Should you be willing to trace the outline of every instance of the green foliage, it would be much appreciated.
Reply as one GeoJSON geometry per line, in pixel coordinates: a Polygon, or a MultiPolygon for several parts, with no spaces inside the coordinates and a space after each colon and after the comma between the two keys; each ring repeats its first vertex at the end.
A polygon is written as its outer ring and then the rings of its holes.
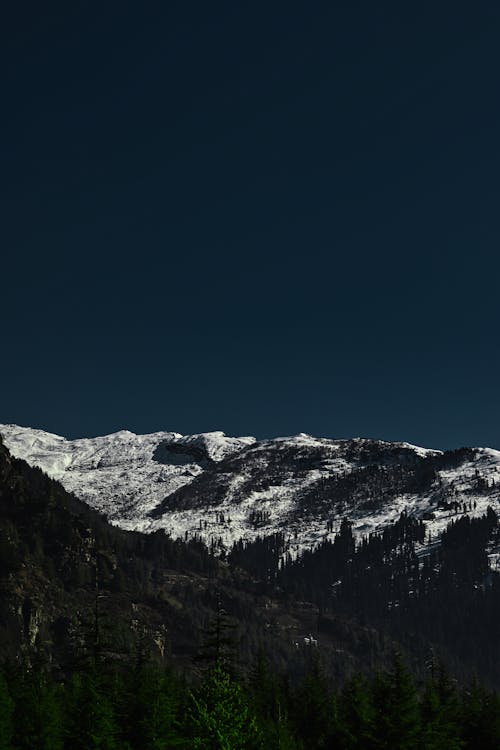
{"type": "Polygon", "coordinates": [[[219,663],[196,685],[189,685],[177,675],[139,657],[132,663],[110,666],[87,665],[63,680],[51,676],[46,667],[20,664],[0,672],[0,750],[169,750],[174,747],[189,750],[418,750],[497,750],[500,746],[500,697],[475,682],[460,690],[441,665],[434,665],[431,676],[418,692],[408,670],[399,656],[395,658],[392,669],[371,678],[355,675],[337,692],[324,675],[318,661],[311,662],[309,673],[294,687],[272,670],[262,654],[253,667],[248,684],[228,674],[219,663]]]}
{"type": "Polygon", "coordinates": [[[0,672],[0,750],[11,750],[12,746],[14,702],[11,696],[5,677],[0,672]]]}
{"type": "Polygon", "coordinates": [[[375,730],[375,710],[370,689],[365,679],[360,675],[356,675],[345,685],[339,697],[338,704],[338,728],[341,747],[346,750],[370,750],[376,747],[374,734],[375,730]]]}
{"type": "MultiPolygon", "coordinates": [[[[418,690],[402,660],[396,657],[392,669],[373,678],[355,676],[337,692],[311,652],[293,654],[301,659],[283,676],[261,656],[252,670],[248,685],[236,677],[234,620],[225,607],[248,627],[250,659],[259,642],[252,610],[259,598],[248,595],[248,579],[214,560],[200,542],[178,543],[159,532],[148,536],[116,530],[38,470],[9,457],[0,440],[0,646],[2,655],[17,662],[0,677],[0,750],[164,750],[174,747],[232,750],[417,750],[497,750],[500,746],[500,706],[498,696],[475,682],[461,691],[440,665],[434,665],[431,678],[418,690]],[[205,663],[213,666],[201,684],[189,685],[144,657],[149,648],[132,658],[132,633],[140,631],[167,659],[169,649],[158,648],[158,634],[166,623],[179,655],[192,653],[203,623],[211,622],[204,643],[205,663]],[[32,650],[34,633],[50,658],[47,666],[32,650]],[[216,569],[220,574],[215,595],[204,585],[216,569]],[[130,627],[132,601],[135,625],[130,627]]],[[[360,635],[359,620],[386,625],[399,640],[412,624],[407,643],[452,642],[458,666],[475,664],[498,685],[500,576],[488,570],[487,545],[500,543],[500,526],[492,509],[481,519],[458,518],[443,535],[441,550],[419,560],[415,548],[426,536],[423,522],[404,515],[384,531],[356,544],[347,518],[335,538],[293,559],[282,560],[286,542],[283,533],[260,539],[249,545],[237,544],[229,557],[230,563],[247,569],[259,591],[271,592],[276,607],[303,599],[340,615],[333,625],[339,629],[342,618],[360,635]]],[[[368,672],[379,653],[371,638],[361,643],[354,663],[354,651],[336,649],[335,673],[339,681],[354,664],[368,672]]],[[[425,484],[433,474],[397,471],[398,487],[425,484]]],[[[370,466],[355,480],[384,481],[387,472],[370,466]]],[[[350,495],[352,478],[339,479],[338,499],[350,495]]],[[[283,666],[290,655],[285,637],[281,642],[283,666]]]]}
{"type": "Polygon", "coordinates": [[[335,706],[332,694],[327,681],[321,670],[318,663],[314,663],[311,671],[306,677],[296,694],[293,706],[293,721],[298,730],[299,736],[307,738],[313,748],[328,748],[335,733],[335,706]]]}
{"type": "Polygon", "coordinates": [[[374,685],[374,699],[376,711],[376,729],[377,747],[386,750],[417,750],[420,746],[420,729],[419,710],[417,692],[412,678],[400,655],[395,655],[392,671],[377,678],[374,685]]]}
{"type": "Polygon", "coordinates": [[[193,729],[192,748],[202,750],[253,750],[262,747],[261,735],[256,721],[244,697],[241,686],[218,664],[209,674],[200,690],[191,693],[192,704],[189,712],[190,722],[193,729]]]}
{"type": "Polygon", "coordinates": [[[87,673],[78,673],[74,675],[68,688],[67,701],[67,733],[71,738],[71,747],[75,750],[115,750],[119,749],[118,736],[118,730],[110,688],[100,676],[91,670],[87,673]]]}
{"type": "Polygon", "coordinates": [[[497,750],[500,746],[500,700],[498,695],[488,691],[475,680],[468,687],[462,695],[461,720],[465,750],[475,750],[479,748],[483,750],[497,750]]]}
{"type": "Polygon", "coordinates": [[[251,700],[254,710],[258,716],[263,739],[264,748],[277,748],[281,750],[294,750],[298,747],[294,738],[289,718],[287,694],[285,689],[277,674],[272,670],[269,661],[263,652],[259,651],[257,658],[250,674],[249,687],[251,700]]]}
{"type": "Polygon", "coordinates": [[[420,706],[422,733],[421,747],[425,750],[459,750],[464,746],[460,736],[459,707],[458,694],[455,684],[442,664],[433,665],[433,673],[431,679],[426,683],[423,693],[420,706]]]}
{"type": "Polygon", "coordinates": [[[63,734],[63,720],[62,697],[60,689],[49,677],[45,670],[31,668],[17,674],[11,688],[15,703],[15,709],[13,718],[14,728],[14,746],[20,750],[62,750],[64,741],[63,734]]]}
{"type": "Polygon", "coordinates": [[[120,706],[120,724],[122,734],[133,747],[140,747],[144,750],[163,750],[173,746],[178,737],[178,723],[177,718],[182,698],[181,685],[173,673],[169,672],[165,673],[149,663],[138,663],[124,680],[122,693],[119,700],[120,706]]]}

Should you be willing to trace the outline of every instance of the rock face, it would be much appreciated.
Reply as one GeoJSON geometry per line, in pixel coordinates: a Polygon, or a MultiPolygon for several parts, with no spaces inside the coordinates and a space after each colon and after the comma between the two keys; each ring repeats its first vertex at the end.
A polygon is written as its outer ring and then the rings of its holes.
{"type": "Polygon", "coordinates": [[[348,516],[357,534],[367,534],[397,519],[403,511],[426,519],[429,533],[438,535],[454,514],[466,511],[472,516],[484,513],[488,505],[498,506],[500,494],[500,452],[485,447],[443,452],[410,445],[369,439],[333,440],[303,435],[259,441],[252,437],[228,438],[222,431],[185,436],[171,431],[140,435],[124,431],[101,437],[72,440],[38,430],[11,425],[0,425],[0,433],[12,454],[40,468],[91,506],[105,513],[116,526],[148,532],[163,528],[175,537],[198,534],[208,541],[221,538],[226,547],[237,539],[283,531],[290,537],[292,551],[318,542],[337,531],[342,518],[348,516]]]}

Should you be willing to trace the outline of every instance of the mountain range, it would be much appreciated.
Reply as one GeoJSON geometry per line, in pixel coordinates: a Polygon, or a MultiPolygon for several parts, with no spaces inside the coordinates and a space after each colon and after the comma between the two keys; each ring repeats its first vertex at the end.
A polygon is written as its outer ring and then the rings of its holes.
{"type": "Polygon", "coordinates": [[[430,653],[439,653],[455,674],[465,679],[475,672],[492,685],[500,686],[500,646],[497,635],[500,612],[500,524],[497,513],[499,504],[500,452],[485,447],[442,451],[371,439],[335,440],[304,435],[262,440],[250,437],[230,438],[219,432],[185,436],[170,431],[139,436],[127,431],[101,437],[70,440],[44,431],[12,425],[0,426],[0,655],[12,657],[41,647],[54,664],[64,665],[82,650],[95,648],[98,618],[112,624],[109,658],[121,659],[116,643],[126,642],[128,651],[145,642],[158,659],[168,658],[189,668],[214,623],[224,611],[236,629],[240,664],[250,664],[260,649],[293,676],[308,666],[311,648],[318,648],[325,671],[339,681],[354,670],[372,670],[387,664],[391,649],[403,649],[417,673],[424,671],[430,653]]]}
{"type": "Polygon", "coordinates": [[[376,532],[397,520],[402,512],[426,522],[428,537],[435,541],[459,510],[480,517],[490,504],[496,507],[500,500],[500,451],[488,448],[464,448],[445,452],[404,443],[369,439],[332,440],[303,434],[266,440],[249,437],[227,437],[222,431],[183,436],[173,431],[140,435],[124,430],[106,436],[72,440],[40,430],[12,425],[0,425],[0,433],[11,454],[42,470],[122,529],[150,532],[163,529],[175,538],[201,537],[206,543],[219,539],[226,549],[239,540],[251,541],[262,534],[285,533],[289,539],[289,549],[294,554],[335,536],[344,517],[348,517],[357,537],[376,532]]]}

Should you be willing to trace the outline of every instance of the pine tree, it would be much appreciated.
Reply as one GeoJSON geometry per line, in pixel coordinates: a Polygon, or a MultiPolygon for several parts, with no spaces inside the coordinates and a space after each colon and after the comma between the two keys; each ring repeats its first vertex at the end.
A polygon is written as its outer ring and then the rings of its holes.
{"type": "Polygon", "coordinates": [[[176,746],[179,742],[179,734],[177,726],[176,711],[179,703],[177,693],[176,685],[172,683],[173,675],[163,675],[159,681],[154,700],[150,703],[146,721],[143,725],[145,726],[144,736],[146,743],[141,745],[142,748],[147,748],[151,750],[165,750],[176,746]]]}
{"type": "Polygon", "coordinates": [[[119,698],[120,705],[120,724],[122,736],[134,747],[143,750],[163,750],[172,746],[178,734],[176,726],[176,714],[179,701],[179,694],[178,682],[173,675],[164,673],[152,663],[136,664],[129,677],[121,687],[119,698]]]}
{"type": "Polygon", "coordinates": [[[459,711],[458,696],[455,685],[442,664],[433,660],[431,677],[426,684],[422,698],[421,704],[422,746],[423,750],[460,750],[463,745],[460,735],[459,711]]]}
{"type": "Polygon", "coordinates": [[[335,733],[335,717],[336,709],[334,699],[330,691],[328,683],[317,660],[295,695],[293,710],[293,721],[297,728],[299,735],[309,747],[319,748],[327,748],[332,741],[335,733]]]}
{"type": "Polygon", "coordinates": [[[417,750],[419,746],[419,710],[416,689],[410,674],[399,655],[395,655],[391,672],[376,679],[374,683],[374,699],[376,710],[376,738],[379,748],[386,750],[417,750]]]}
{"type": "Polygon", "coordinates": [[[286,704],[286,699],[277,675],[271,668],[268,660],[264,653],[260,650],[250,674],[249,685],[251,693],[252,705],[257,714],[263,737],[264,748],[275,748],[279,750],[292,750],[297,747],[291,731],[286,704]]]}
{"type": "Polygon", "coordinates": [[[192,730],[192,749],[197,750],[255,750],[262,747],[262,739],[258,725],[245,700],[240,685],[218,664],[209,674],[200,690],[191,693],[191,706],[188,717],[192,730]]]}
{"type": "Polygon", "coordinates": [[[228,614],[223,605],[220,591],[216,591],[216,613],[214,618],[210,623],[204,634],[203,642],[199,653],[196,658],[197,660],[206,664],[213,668],[218,665],[222,667],[227,672],[235,672],[236,650],[236,641],[235,637],[236,623],[228,614]]]}
{"type": "Polygon", "coordinates": [[[14,687],[15,710],[14,715],[14,746],[20,750],[62,750],[63,744],[63,717],[61,697],[59,689],[51,682],[43,668],[39,667],[35,668],[29,667],[19,672],[14,687]]]}
{"type": "Polygon", "coordinates": [[[111,691],[109,686],[104,685],[101,678],[93,670],[86,673],[78,673],[74,674],[67,692],[67,699],[68,733],[72,750],[115,750],[119,749],[118,732],[113,705],[109,696],[111,691]]]}
{"type": "Polygon", "coordinates": [[[0,750],[12,750],[13,723],[14,702],[10,694],[4,674],[0,673],[0,750]]]}
{"type": "Polygon", "coordinates": [[[479,748],[483,750],[497,750],[500,746],[500,700],[498,695],[488,693],[475,679],[462,694],[462,718],[464,746],[465,750],[475,750],[479,748]]]}
{"type": "Polygon", "coordinates": [[[338,703],[338,732],[342,748],[346,750],[370,750],[375,747],[374,732],[375,712],[370,691],[365,679],[361,675],[356,675],[345,685],[340,695],[338,703]]]}

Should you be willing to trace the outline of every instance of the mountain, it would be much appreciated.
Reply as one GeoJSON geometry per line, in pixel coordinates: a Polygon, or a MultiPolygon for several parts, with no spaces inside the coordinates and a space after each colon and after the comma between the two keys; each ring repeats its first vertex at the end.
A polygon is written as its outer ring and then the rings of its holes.
{"type": "Polygon", "coordinates": [[[128,652],[148,641],[150,651],[189,665],[222,610],[234,621],[239,662],[248,665],[262,647],[279,666],[296,675],[310,660],[312,648],[318,648],[324,669],[338,680],[356,669],[368,670],[385,663],[393,646],[403,650],[422,674],[430,654],[439,653],[460,679],[476,673],[496,687],[500,685],[500,643],[497,636],[500,613],[500,526],[498,515],[498,453],[489,449],[427,450],[406,444],[369,440],[325,440],[304,435],[264,441],[226,438],[222,433],[184,437],[172,432],[143,437],[125,433],[76,442],[45,433],[12,426],[2,429],[8,447],[60,477],[67,487],[113,516],[114,524],[40,469],[12,456],[0,440],[0,654],[29,653],[40,642],[54,664],[65,664],[66,654],[103,647],[99,623],[103,617],[114,632],[109,649],[113,659],[121,659],[117,644],[128,642],[128,652]],[[121,529],[119,525],[147,528],[151,533],[121,529]]]}
{"type": "Polygon", "coordinates": [[[357,536],[379,531],[399,518],[402,512],[426,520],[427,533],[436,540],[452,518],[465,509],[471,517],[483,515],[489,504],[496,508],[500,499],[500,451],[486,448],[467,448],[451,451],[432,450],[405,443],[366,439],[336,440],[300,435],[259,441],[252,437],[230,438],[221,431],[185,436],[170,431],[138,436],[126,430],[102,437],[72,440],[39,430],[11,425],[0,425],[0,433],[12,454],[41,469],[121,528],[149,532],[164,529],[174,537],[190,538],[196,535],[208,542],[220,539],[227,549],[241,538],[249,542],[264,534],[286,533],[292,555],[334,536],[343,517],[348,517],[357,536]]]}
{"type": "MultiPolygon", "coordinates": [[[[109,524],[102,515],[65,490],[60,483],[20,459],[14,458],[0,440],[0,661],[47,661],[55,671],[70,672],[76,664],[95,659],[120,665],[148,654],[157,661],[171,663],[191,672],[199,670],[204,660],[209,664],[215,623],[223,634],[230,633],[240,667],[246,670],[261,650],[281,669],[286,668],[291,676],[304,671],[310,661],[308,648],[295,646],[304,643],[305,634],[318,631],[318,610],[309,602],[279,598],[255,576],[216,557],[198,540],[173,540],[161,531],[150,534],[126,531],[109,524]]],[[[330,674],[339,678],[355,668],[373,668],[389,662],[392,640],[373,629],[359,624],[347,617],[326,615],[321,618],[324,628],[321,643],[323,661],[330,674]]]]}

